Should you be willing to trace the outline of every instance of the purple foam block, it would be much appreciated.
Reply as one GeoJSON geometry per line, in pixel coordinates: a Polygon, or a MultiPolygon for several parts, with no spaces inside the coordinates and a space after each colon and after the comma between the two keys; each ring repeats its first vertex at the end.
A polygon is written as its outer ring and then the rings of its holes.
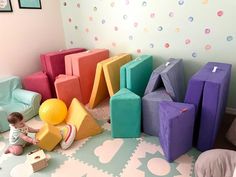
{"type": "Polygon", "coordinates": [[[194,105],[174,102],[170,102],[162,101],[159,106],[160,130],[159,135],[160,143],[163,149],[166,159],[170,162],[174,160],[191,149],[192,145],[193,130],[194,126],[194,122],[195,110],[194,105]]]}

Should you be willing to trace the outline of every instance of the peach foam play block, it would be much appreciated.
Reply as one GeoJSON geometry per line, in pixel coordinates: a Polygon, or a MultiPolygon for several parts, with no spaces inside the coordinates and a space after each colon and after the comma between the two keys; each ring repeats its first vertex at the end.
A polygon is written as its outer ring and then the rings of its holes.
{"type": "Polygon", "coordinates": [[[82,100],[80,85],[79,78],[76,76],[59,75],[59,76],[56,80],[54,84],[55,86],[57,98],[62,100],[66,105],[68,107],[69,107],[71,102],[73,98],[78,98],[76,99],[82,100]]]}
{"type": "Polygon", "coordinates": [[[36,135],[36,139],[40,140],[39,141],[39,143],[37,145],[41,148],[48,151],[52,151],[57,144],[61,141],[62,137],[60,133],[59,129],[52,125],[45,123],[44,125],[36,135]]]}
{"type": "Polygon", "coordinates": [[[96,135],[102,132],[102,128],[98,125],[95,119],[88,113],[83,104],[81,104],[75,97],[72,101],[68,111],[68,114],[65,120],[67,124],[68,123],[75,125],[77,130],[76,138],[74,139],[78,140],[86,138],[90,136],[96,135]]]}
{"type": "Polygon", "coordinates": [[[110,96],[113,96],[118,90],[119,92],[120,86],[120,67],[125,64],[132,60],[132,58],[130,54],[121,54],[112,60],[108,62],[103,65],[103,69],[107,86],[110,96]]]}
{"type": "Polygon", "coordinates": [[[95,78],[91,95],[89,103],[89,108],[91,108],[91,109],[95,107],[102,101],[108,97],[109,95],[105,79],[103,69],[103,65],[108,62],[109,62],[115,58],[116,57],[111,57],[111,58],[104,60],[98,63],[97,66],[96,71],[95,78]]]}
{"type": "Polygon", "coordinates": [[[80,84],[82,100],[83,105],[88,103],[91,95],[95,75],[97,63],[108,58],[109,58],[109,50],[103,49],[96,49],[86,52],[84,52],[76,54],[67,55],[65,58],[66,73],[67,75],[71,75],[78,76],[80,80],[80,84]]]}

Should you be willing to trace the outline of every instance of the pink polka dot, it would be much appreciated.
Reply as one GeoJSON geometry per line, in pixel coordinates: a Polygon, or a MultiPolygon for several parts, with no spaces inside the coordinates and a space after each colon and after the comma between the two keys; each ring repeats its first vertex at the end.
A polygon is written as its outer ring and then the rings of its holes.
{"type": "Polygon", "coordinates": [[[98,41],[98,37],[96,35],[94,38],[95,41],[98,41]]]}
{"type": "Polygon", "coordinates": [[[190,39],[186,39],[185,42],[186,46],[187,45],[191,43],[191,40],[190,39]]]}
{"type": "Polygon", "coordinates": [[[114,42],[112,42],[112,46],[115,47],[116,47],[116,43],[114,42]]]}
{"type": "Polygon", "coordinates": [[[78,2],[77,7],[80,8],[80,3],[79,4],[78,2]]]}
{"type": "Polygon", "coordinates": [[[174,12],[169,12],[169,17],[174,17],[174,12]]]}
{"type": "Polygon", "coordinates": [[[89,21],[93,21],[93,17],[91,15],[89,18],[89,21]]]}
{"type": "Polygon", "coordinates": [[[129,0],[125,0],[125,4],[128,5],[129,5],[129,0]]]}
{"type": "Polygon", "coordinates": [[[169,43],[165,43],[164,47],[167,48],[171,47],[170,46],[169,43]]]}
{"type": "Polygon", "coordinates": [[[155,17],[155,13],[151,13],[150,16],[150,18],[154,18],[155,17]]]}
{"type": "Polygon", "coordinates": [[[223,11],[221,10],[217,12],[217,14],[220,18],[223,14],[223,11]]]}
{"type": "Polygon", "coordinates": [[[132,25],[135,27],[138,27],[138,22],[136,22],[132,25]]]}
{"type": "Polygon", "coordinates": [[[210,50],[212,48],[210,44],[208,44],[205,46],[205,50],[210,50]]]}
{"type": "Polygon", "coordinates": [[[69,18],[68,21],[71,22],[72,20],[73,19],[69,18]]]}
{"type": "Polygon", "coordinates": [[[205,29],[205,34],[208,34],[212,31],[208,28],[205,29]]]}
{"type": "Polygon", "coordinates": [[[88,34],[89,30],[87,27],[85,30],[88,34]]]}
{"type": "Polygon", "coordinates": [[[118,27],[116,25],[114,28],[115,31],[118,31],[118,27]]]}
{"type": "Polygon", "coordinates": [[[137,49],[137,53],[141,53],[141,49],[137,49]]]}

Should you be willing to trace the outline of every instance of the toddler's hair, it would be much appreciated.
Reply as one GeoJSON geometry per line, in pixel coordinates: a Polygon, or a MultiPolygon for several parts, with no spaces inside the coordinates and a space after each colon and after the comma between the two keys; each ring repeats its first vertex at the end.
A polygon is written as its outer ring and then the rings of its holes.
{"type": "Polygon", "coordinates": [[[23,120],[23,115],[21,113],[17,112],[12,112],[8,117],[7,119],[10,124],[14,124],[18,122],[23,120]]]}

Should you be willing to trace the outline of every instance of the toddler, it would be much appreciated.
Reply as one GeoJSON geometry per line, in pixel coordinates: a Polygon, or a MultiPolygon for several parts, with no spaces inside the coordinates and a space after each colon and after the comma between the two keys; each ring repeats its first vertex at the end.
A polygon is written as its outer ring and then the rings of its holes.
{"type": "Polygon", "coordinates": [[[34,144],[34,145],[38,143],[38,140],[35,139],[28,136],[26,135],[30,132],[31,133],[36,133],[40,130],[38,129],[34,129],[26,125],[23,119],[23,115],[22,114],[17,112],[14,112],[10,114],[7,119],[8,119],[9,124],[10,128],[9,139],[9,147],[5,150],[5,154],[10,153],[14,154],[15,155],[21,155],[23,152],[23,148],[26,144],[27,143],[34,144]]]}

